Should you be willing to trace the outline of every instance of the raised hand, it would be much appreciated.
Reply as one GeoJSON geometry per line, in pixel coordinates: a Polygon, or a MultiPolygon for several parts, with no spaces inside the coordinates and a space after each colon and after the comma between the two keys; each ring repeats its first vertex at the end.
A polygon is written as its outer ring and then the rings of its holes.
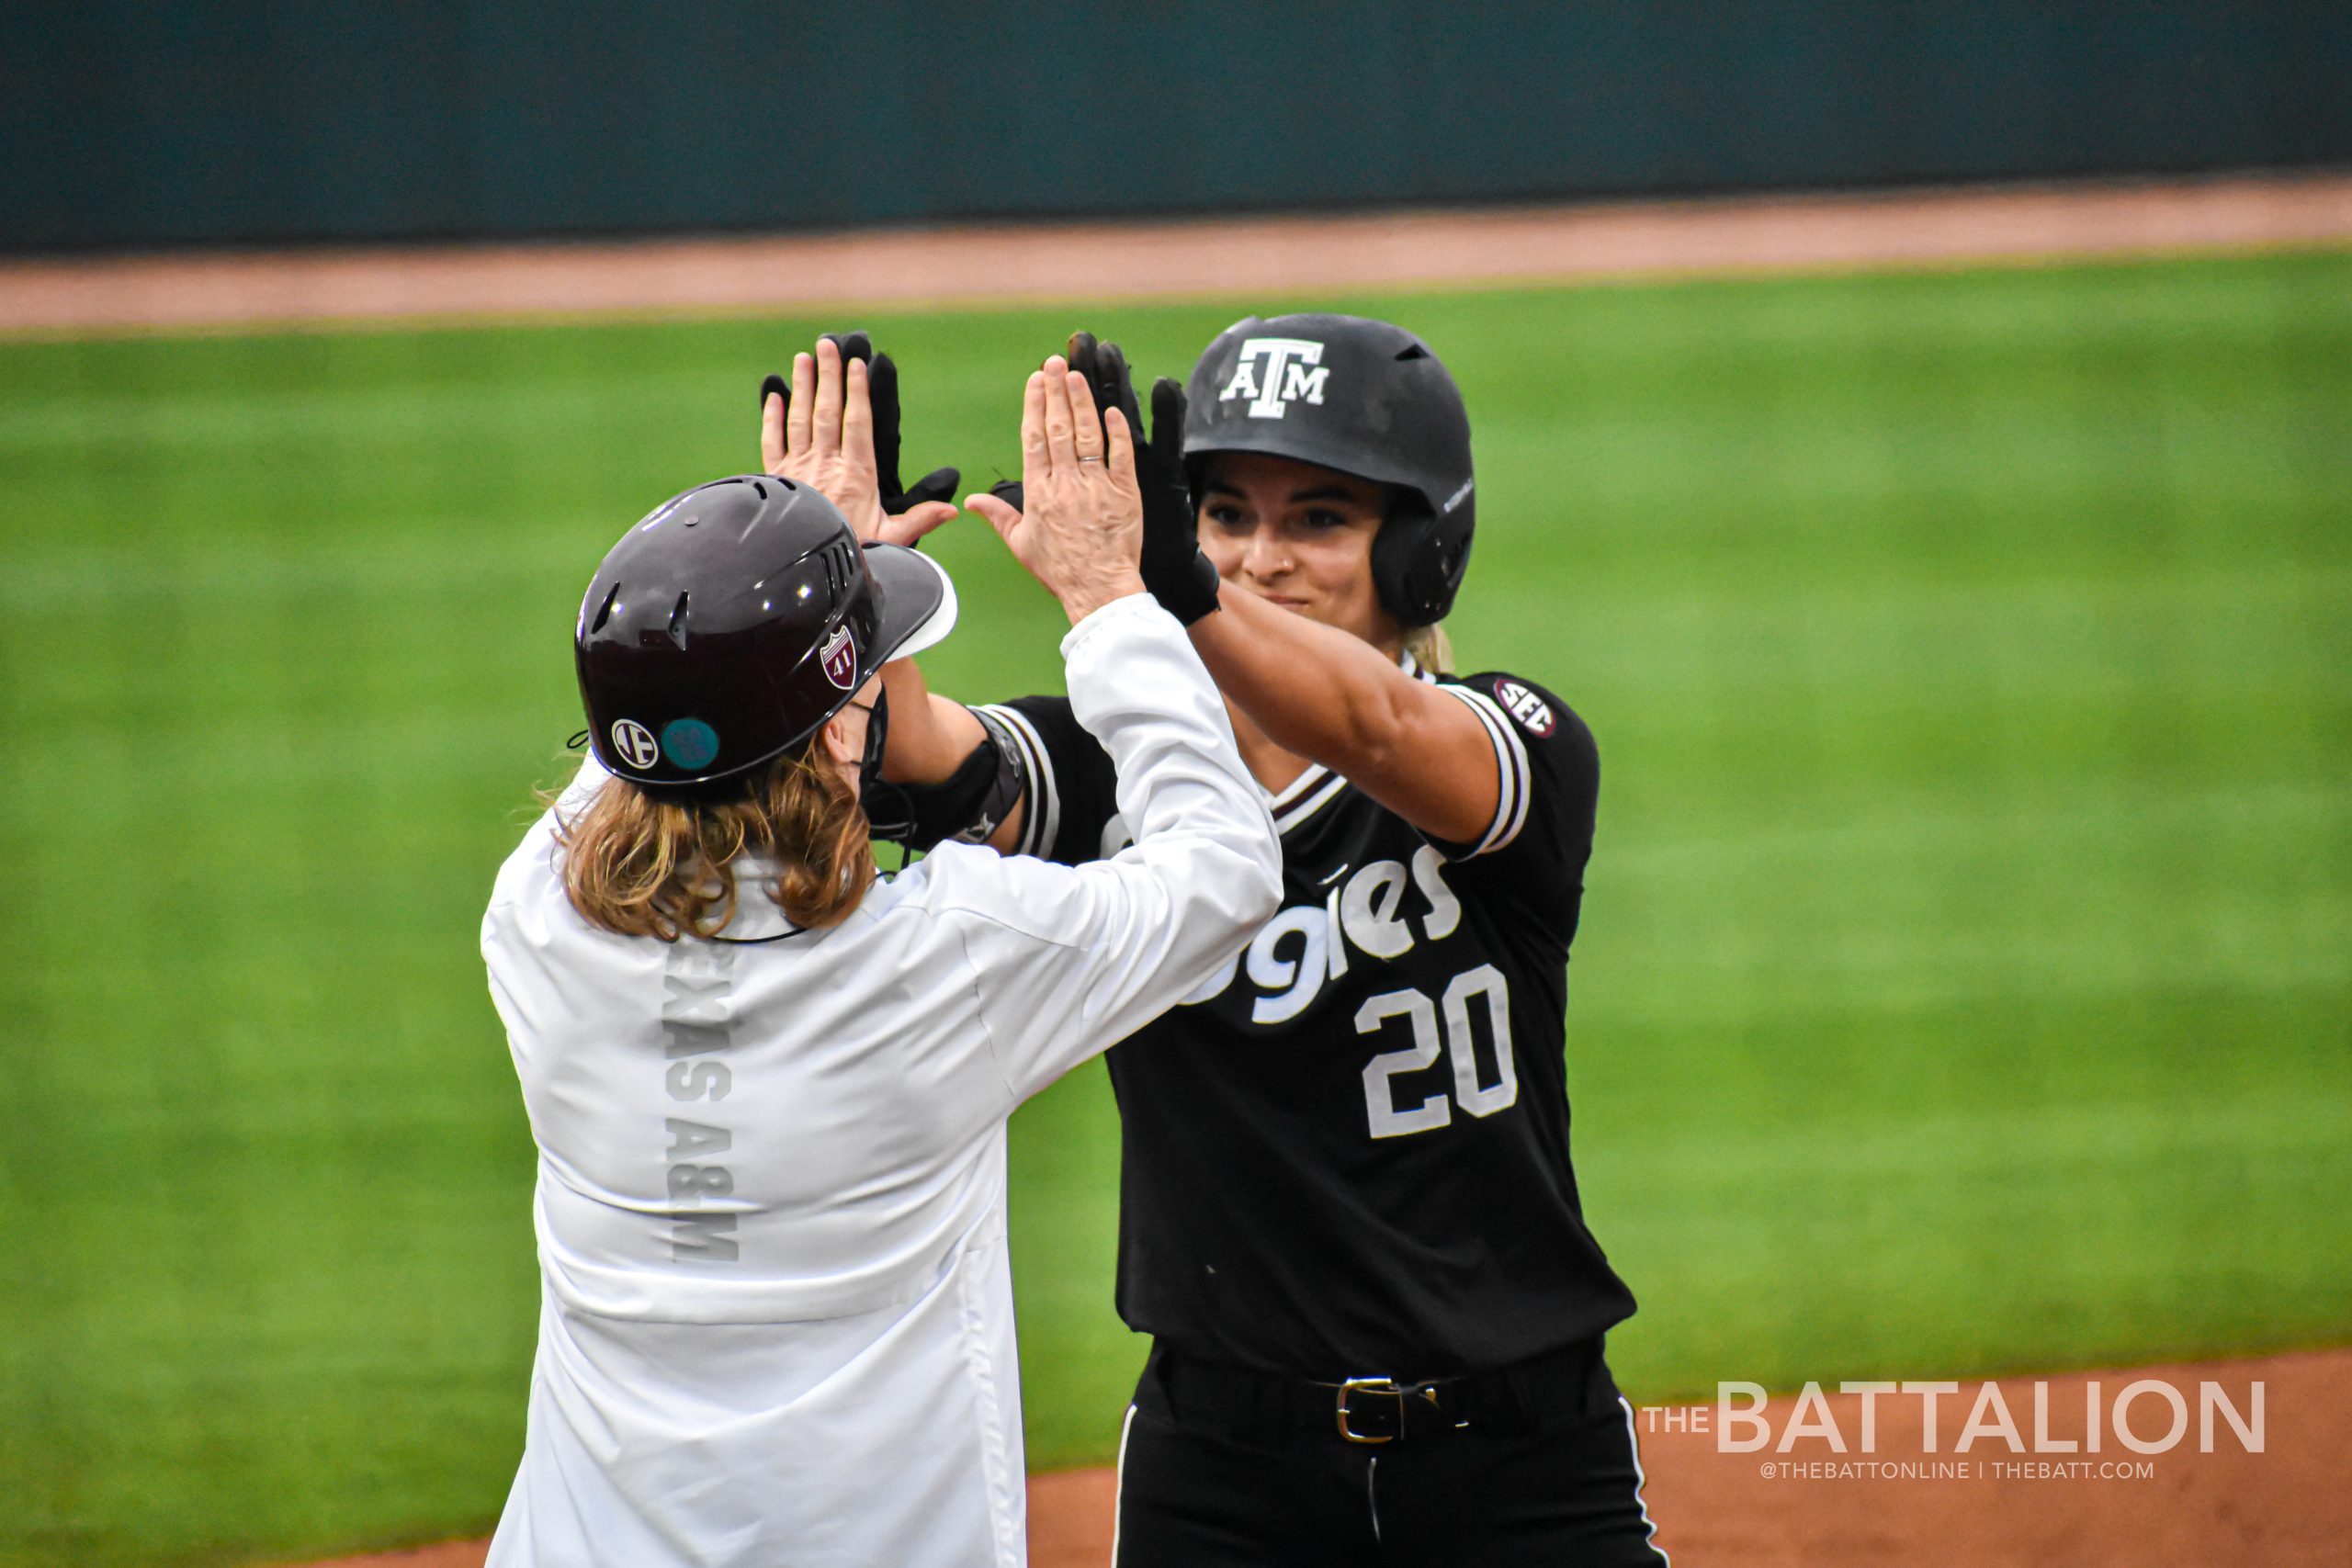
{"type": "MultiPolygon", "coordinates": [[[[910,546],[956,513],[955,505],[911,492],[888,493],[897,484],[894,471],[887,488],[876,457],[876,421],[867,340],[857,333],[845,343],[835,333],[820,339],[813,353],[796,354],[790,381],[771,374],[762,389],[762,453],[764,471],[819,490],[844,513],[863,541],[910,546]],[[886,502],[902,501],[903,511],[893,515],[886,502]]],[[[895,470],[897,431],[896,367],[890,369],[888,408],[892,462],[895,470]]],[[[916,490],[926,491],[946,475],[945,489],[954,485],[952,469],[927,477],[916,490]]]]}
{"type": "Polygon", "coordinates": [[[1144,589],[1137,565],[1143,533],[1143,499],[1136,481],[1131,426],[1116,408],[1099,416],[1088,381],[1057,355],[1027,379],[1022,429],[1023,461],[1022,510],[993,492],[968,496],[966,506],[989,520],[1022,565],[1059,601],[1073,625],[1103,604],[1144,589]]]}
{"type": "MultiPolygon", "coordinates": [[[[1146,585],[1171,615],[1187,626],[1219,607],[1219,580],[1216,569],[1198,547],[1195,510],[1181,450],[1186,401],[1180,383],[1161,377],[1152,390],[1152,419],[1148,440],[1136,446],[1136,464],[1144,509],[1144,536],[1139,568],[1146,585]]],[[[1069,338],[1069,367],[1087,379],[1098,407],[1119,410],[1138,435],[1144,428],[1127,363],[1118,346],[1080,332],[1069,338]]]]}

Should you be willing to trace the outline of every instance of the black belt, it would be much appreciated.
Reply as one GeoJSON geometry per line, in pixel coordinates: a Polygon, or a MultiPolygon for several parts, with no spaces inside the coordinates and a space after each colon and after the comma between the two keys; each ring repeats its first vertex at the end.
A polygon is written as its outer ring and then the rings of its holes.
{"type": "Polygon", "coordinates": [[[1334,1382],[1293,1378],[1204,1359],[1156,1343],[1146,1377],[1156,1381],[1173,1417],[1183,1423],[1205,1422],[1239,1434],[1319,1428],[1351,1443],[1375,1445],[1470,1429],[1508,1436],[1526,1435],[1588,1417],[1597,1400],[1614,1399],[1598,1337],[1493,1371],[1420,1380],[1366,1375],[1334,1382]]]}

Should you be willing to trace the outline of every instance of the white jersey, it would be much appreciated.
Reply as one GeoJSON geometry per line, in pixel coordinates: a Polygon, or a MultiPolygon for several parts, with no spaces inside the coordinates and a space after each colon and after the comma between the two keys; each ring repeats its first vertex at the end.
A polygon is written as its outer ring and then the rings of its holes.
{"type": "Polygon", "coordinates": [[[744,875],[745,908],[722,941],[628,939],[588,926],[563,894],[551,824],[605,778],[594,762],[503,866],[483,927],[483,952],[540,1152],[536,1213],[545,1294],[524,1458],[490,1555],[490,1564],[790,1564],[797,1568],[944,1568],[1025,1562],[1022,1431],[1004,1221],[1006,1119],[1022,1100],[1149,1021],[1230,959],[1278,900],[1279,852],[1261,796],[1239,761],[1223,705],[1181,626],[1139,594],[1090,615],[1063,642],[1072,708],[1116,761],[1119,805],[1138,836],[1117,859],[1073,868],[952,844],[873,889],[843,924],[797,932],[744,875]]]}

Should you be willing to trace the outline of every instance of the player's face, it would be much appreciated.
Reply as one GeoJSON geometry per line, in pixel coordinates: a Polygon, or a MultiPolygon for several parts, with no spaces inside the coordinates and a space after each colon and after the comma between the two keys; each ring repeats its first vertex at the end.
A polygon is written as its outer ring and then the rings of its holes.
{"type": "Polygon", "coordinates": [[[1372,546],[1387,507],[1385,486],[1301,461],[1260,454],[1229,453],[1212,456],[1205,469],[1198,522],[1199,543],[1226,582],[1249,590],[1280,607],[1396,652],[1402,645],[1402,628],[1378,604],[1371,569],[1372,546]]]}

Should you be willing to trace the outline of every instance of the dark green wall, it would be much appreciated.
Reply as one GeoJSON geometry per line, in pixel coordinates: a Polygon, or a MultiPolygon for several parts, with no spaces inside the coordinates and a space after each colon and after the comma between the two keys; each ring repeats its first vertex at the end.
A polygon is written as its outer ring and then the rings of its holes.
{"type": "Polygon", "coordinates": [[[0,250],[827,226],[956,218],[1341,206],[2186,171],[2352,162],[2352,4],[2091,4],[2072,0],[1438,6],[1166,0],[1158,5],[668,3],[647,0],[25,0],[0,12],[0,250]]]}

